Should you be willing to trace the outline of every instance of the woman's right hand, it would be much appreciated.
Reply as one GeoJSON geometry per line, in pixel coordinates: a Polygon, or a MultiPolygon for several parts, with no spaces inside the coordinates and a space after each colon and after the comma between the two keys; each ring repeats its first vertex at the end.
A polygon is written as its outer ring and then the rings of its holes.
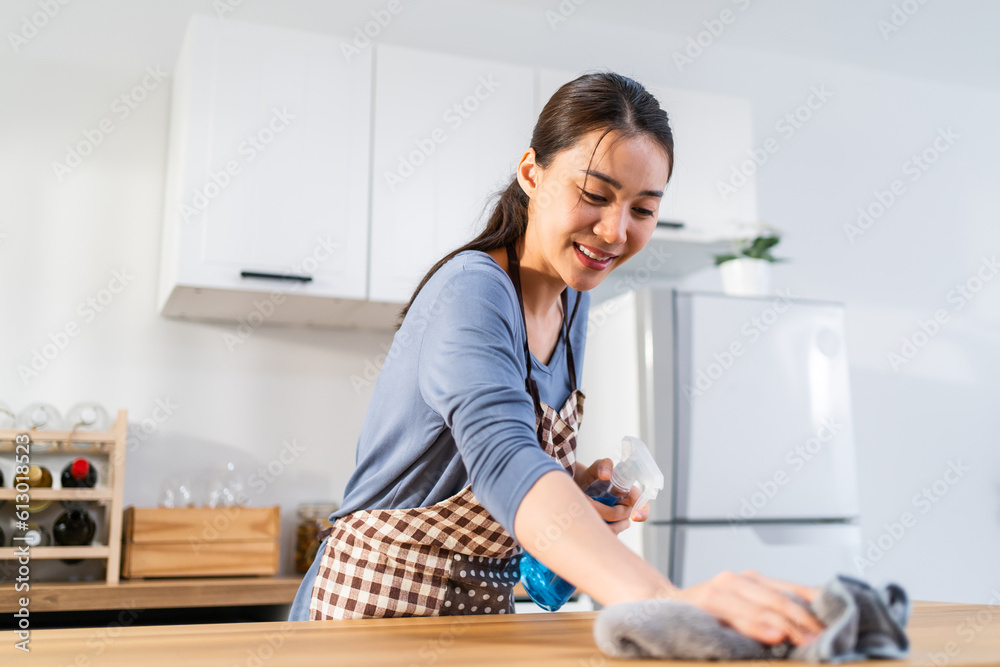
{"type": "Polygon", "coordinates": [[[824,625],[805,607],[788,597],[784,592],[793,593],[811,604],[820,589],[768,578],[750,569],[738,574],[726,571],[705,582],[674,592],[672,597],[698,606],[738,632],[765,644],[777,644],[788,639],[797,646],[810,643],[822,632],[824,625]]]}

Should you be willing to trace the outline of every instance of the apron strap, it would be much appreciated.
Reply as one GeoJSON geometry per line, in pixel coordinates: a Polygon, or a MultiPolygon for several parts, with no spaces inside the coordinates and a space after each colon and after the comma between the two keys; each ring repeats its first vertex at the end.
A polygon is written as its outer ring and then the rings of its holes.
{"type": "MultiPolygon", "coordinates": [[[[527,372],[526,379],[526,389],[532,397],[536,413],[540,420],[543,413],[541,406],[540,394],[535,381],[531,376],[531,358],[527,338],[527,330],[519,271],[519,260],[513,244],[508,244],[506,248],[508,260],[508,270],[517,295],[525,334],[524,349],[527,372]]],[[[561,295],[562,309],[568,368],[572,391],[577,389],[577,382],[575,365],[570,338],[570,329],[580,303],[581,296],[578,292],[571,315],[567,321],[566,314],[568,307],[568,289],[564,289],[561,295]]],[[[539,423],[538,435],[541,439],[541,423],[539,423]]]]}
{"type": "MultiPolygon", "coordinates": [[[[570,336],[570,329],[580,303],[582,294],[578,292],[573,309],[565,328],[565,338],[567,350],[567,360],[570,380],[571,392],[578,389],[575,365],[570,336]]],[[[567,290],[562,291],[562,300],[564,317],[567,310],[567,290]]]]}
{"type": "Polygon", "coordinates": [[[531,377],[531,358],[527,340],[527,330],[519,272],[519,261],[513,243],[506,246],[508,261],[508,269],[517,295],[521,313],[522,323],[525,332],[524,349],[527,373],[525,382],[527,391],[532,398],[538,422],[537,434],[540,445],[542,441],[542,420],[543,412],[537,383],[531,377]]]}

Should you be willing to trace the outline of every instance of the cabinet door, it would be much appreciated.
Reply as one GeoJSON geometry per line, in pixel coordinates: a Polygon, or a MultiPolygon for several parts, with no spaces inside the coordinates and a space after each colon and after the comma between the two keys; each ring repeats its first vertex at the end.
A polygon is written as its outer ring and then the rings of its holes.
{"type": "Polygon", "coordinates": [[[177,80],[174,93],[187,98],[180,213],[180,282],[199,286],[260,290],[284,289],[317,296],[364,298],[367,255],[371,66],[370,51],[347,62],[335,37],[197,16],[193,21],[186,46],[193,54],[186,80],[177,80]],[[305,275],[313,279],[306,285],[240,278],[241,271],[305,275]]]}
{"type": "MultiPolygon", "coordinates": [[[[663,86],[651,82],[641,81],[667,111],[675,143],[675,162],[672,175],[659,210],[659,220],[683,222],[687,228],[710,235],[726,235],[739,226],[756,221],[756,188],[753,174],[734,194],[719,195],[718,182],[728,183],[732,169],[748,159],[748,152],[753,146],[750,102],[743,99],[663,86]]],[[[543,69],[539,72],[538,113],[560,86],[576,78],[580,74],[565,70],[543,69]]]]}
{"type": "Polygon", "coordinates": [[[748,159],[753,146],[751,107],[749,100],[650,84],[647,89],[655,95],[668,114],[675,141],[675,163],[670,183],[661,202],[658,219],[683,222],[687,227],[713,235],[729,235],[743,226],[756,223],[756,180],[752,173],[735,192],[720,192],[719,183],[728,184],[732,170],[748,159]]]}
{"type": "Polygon", "coordinates": [[[494,191],[508,183],[523,152],[528,148],[534,121],[534,72],[529,68],[388,45],[379,45],[376,58],[370,275],[369,298],[376,301],[406,302],[427,270],[449,252],[471,240],[482,230],[489,211],[484,211],[494,191]]]}

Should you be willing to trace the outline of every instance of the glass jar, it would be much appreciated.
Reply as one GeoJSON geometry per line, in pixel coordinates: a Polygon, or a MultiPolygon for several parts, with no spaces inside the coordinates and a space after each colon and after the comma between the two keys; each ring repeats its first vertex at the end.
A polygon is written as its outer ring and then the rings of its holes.
{"type": "MultiPolygon", "coordinates": [[[[61,430],[64,424],[62,416],[56,408],[49,403],[37,402],[26,406],[18,415],[17,428],[29,431],[40,431],[61,430]]],[[[32,435],[31,450],[38,451],[53,449],[57,443],[50,441],[39,441],[32,435]]]]}
{"type": "MultiPolygon", "coordinates": [[[[87,432],[110,431],[112,424],[111,418],[107,412],[101,405],[93,402],[76,403],[65,415],[65,425],[68,430],[87,432]]],[[[78,441],[72,441],[72,447],[79,448],[89,448],[92,444],[78,441]]]]}
{"type": "Polygon", "coordinates": [[[0,401],[0,429],[14,429],[16,424],[17,416],[15,412],[4,402],[0,401]]]}
{"type": "Polygon", "coordinates": [[[320,531],[331,526],[328,517],[340,507],[336,503],[328,502],[300,504],[297,509],[298,523],[296,531],[295,552],[295,568],[297,573],[305,573],[313,563],[320,545],[319,535],[320,531]]]}
{"type": "Polygon", "coordinates": [[[18,427],[28,430],[58,430],[62,428],[63,424],[63,420],[58,410],[50,404],[41,402],[36,402],[25,407],[18,416],[18,427]]]}

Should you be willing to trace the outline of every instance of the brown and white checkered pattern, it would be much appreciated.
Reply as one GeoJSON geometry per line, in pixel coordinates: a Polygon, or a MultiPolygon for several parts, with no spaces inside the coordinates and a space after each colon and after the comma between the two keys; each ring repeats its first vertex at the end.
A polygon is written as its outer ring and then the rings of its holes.
{"type": "MultiPolygon", "coordinates": [[[[442,607],[449,587],[460,588],[468,585],[467,577],[458,577],[458,570],[473,558],[486,559],[495,572],[503,571],[506,561],[521,554],[520,546],[478,501],[468,486],[456,495],[432,506],[408,509],[386,509],[358,511],[336,520],[329,536],[312,593],[310,620],[436,615],[443,613],[464,613],[442,607]]],[[[536,417],[536,429],[540,421],[543,449],[571,473],[575,462],[576,434],[583,413],[584,393],[575,389],[559,412],[542,402],[542,417],[536,417]]],[[[494,586],[506,603],[496,609],[513,609],[508,605],[515,580],[494,586]]]]}

